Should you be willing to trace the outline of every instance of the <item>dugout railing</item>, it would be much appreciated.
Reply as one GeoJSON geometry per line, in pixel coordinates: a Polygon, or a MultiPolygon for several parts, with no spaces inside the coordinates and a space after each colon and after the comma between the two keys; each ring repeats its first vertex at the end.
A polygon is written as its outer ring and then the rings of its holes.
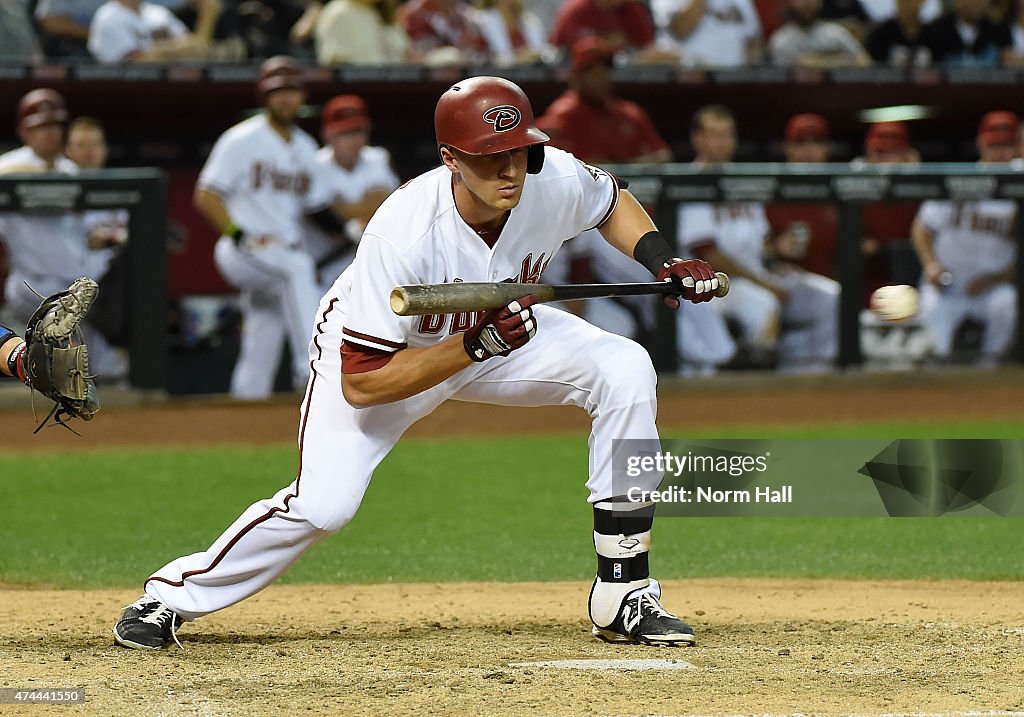
{"type": "MultiPolygon", "coordinates": [[[[938,199],[969,201],[992,199],[1024,200],[1024,172],[1015,172],[1004,165],[990,167],[974,164],[877,165],[854,169],[847,165],[731,164],[708,170],[685,164],[635,165],[608,165],[608,169],[630,181],[630,190],[646,205],[656,207],[656,218],[664,236],[676,237],[677,206],[682,202],[830,202],[836,204],[839,222],[838,279],[842,287],[839,315],[841,367],[855,366],[862,361],[859,324],[863,290],[863,205],[875,202],[902,202],[938,199]]],[[[130,304],[131,386],[146,389],[166,389],[168,281],[167,242],[167,179],[159,169],[113,169],[75,176],[0,175],[0,211],[54,212],[127,209],[130,217],[126,262],[130,277],[126,300],[130,304]]],[[[676,369],[675,324],[669,311],[659,313],[659,342],[650,347],[657,367],[664,372],[676,369]]],[[[1024,318],[1024,272],[1017,271],[1018,325],[1024,318]]],[[[1022,341],[1018,340],[1013,357],[1017,361],[1024,359],[1022,341]]],[[[1020,210],[1014,231],[1019,241],[1023,231],[1020,210]]]]}
{"type": "MultiPolygon", "coordinates": [[[[163,389],[166,385],[165,369],[167,348],[165,339],[168,308],[167,229],[168,199],[166,175],[159,169],[112,169],[74,175],[0,174],[0,212],[59,213],[77,211],[124,209],[129,213],[129,240],[124,250],[128,278],[125,300],[130,305],[129,324],[130,382],[133,387],[147,389],[163,389]]],[[[45,242],[48,237],[40,236],[37,241],[45,242]]]]}
{"type": "MultiPolygon", "coordinates": [[[[672,241],[677,235],[677,206],[683,202],[792,202],[801,203],[828,202],[836,205],[838,216],[837,278],[841,285],[839,316],[840,341],[839,364],[843,368],[861,364],[860,325],[864,279],[864,261],[860,250],[863,237],[863,207],[868,203],[935,200],[974,201],[994,199],[1016,200],[1019,204],[1014,232],[1019,246],[1022,233],[1020,203],[1024,198],[1024,171],[1014,171],[1006,165],[985,165],[970,163],[868,165],[855,168],[845,164],[764,164],[726,164],[710,169],[688,164],[656,164],[606,165],[608,170],[629,180],[629,189],[644,205],[656,207],[656,220],[662,233],[672,241]]],[[[678,364],[675,346],[675,324],[670,313],[660,311],[658,321],[660,337],[669,337],[650,347],[656,365],[660,371],[674,370],[678,364]]],[[[1024,272],[1020,271],[1022,252],[1018,251],[1017,287],[1018,291],[1018,339],[1012,358],[1018,362],[1024,359],[1020,325],[1024,318],[1024,272]]]]}

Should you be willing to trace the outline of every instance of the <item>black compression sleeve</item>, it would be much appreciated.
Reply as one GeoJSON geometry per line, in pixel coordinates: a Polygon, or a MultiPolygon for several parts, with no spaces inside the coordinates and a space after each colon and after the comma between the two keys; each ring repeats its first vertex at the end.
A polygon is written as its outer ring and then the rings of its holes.
{"type": "Polygon", "coordinates": [[[664,263],[677,255],[658,230],[654,230],[643,235],[634,247],[633,254],[634,259],[647,268],[653,275],[657,276],[664,263]]]}

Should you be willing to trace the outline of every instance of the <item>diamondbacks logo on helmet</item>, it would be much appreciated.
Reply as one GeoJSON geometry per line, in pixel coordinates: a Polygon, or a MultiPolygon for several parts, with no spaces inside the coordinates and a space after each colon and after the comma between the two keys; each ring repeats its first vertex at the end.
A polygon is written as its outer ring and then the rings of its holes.
{"type": "Polygon", "coordinates": [[[511,105],[500,105],[487,110],[482,116],[484,120],[492,125],[496,132],[505,132],[513,129],[520,124],[522,117],[520,110],[516,107],[511,105]]]}

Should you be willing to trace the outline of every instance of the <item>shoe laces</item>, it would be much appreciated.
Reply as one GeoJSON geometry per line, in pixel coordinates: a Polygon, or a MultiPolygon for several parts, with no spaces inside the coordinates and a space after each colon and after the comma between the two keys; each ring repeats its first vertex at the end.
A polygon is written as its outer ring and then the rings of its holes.
{"type": "Polygon", "coordinates": [[[141,614],[138,619],[142,622],[158,626],[163,632],[168,632],[179,648],[186,650],[176,635],[178,616],[170,608],[156,600],[145,596],[144,596],[128,607],[138,610],[141,614]]]}
{"type": "Polygon", "coordinates": [[[664,617],[674,619],[678,619],[675,615],[667,611],[661,604],[657,596],[645,590],[638,593],[635,599],[635,608],[637,616],[637,624],[640,619],[652,616],[664,617]]]}

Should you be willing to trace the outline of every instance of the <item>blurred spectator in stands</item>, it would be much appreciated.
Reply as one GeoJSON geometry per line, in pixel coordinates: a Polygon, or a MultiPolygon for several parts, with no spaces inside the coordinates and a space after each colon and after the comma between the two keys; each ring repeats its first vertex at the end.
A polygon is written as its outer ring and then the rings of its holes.
{"type": "Polygon", "coordinates": [[[408,34],[414,49],[427,64],[440,65],[481,62],[487,59],[487,45],[471,18],[471,7],[462,0],[409,0],[397,10],[398,20],[408,34]]]}
{"type": "Polygon", "coordinates": [[[13,61],[29,63],[33,62],[40,57],[40,52],[35,31],[31,22],[26,3],[22,0],[0,0],[0,60],[13,61]]]}
{"type": "MultiPolygon", "coordinates": [[[[643,109],[631,101],[616,98],[612,92],[611,69],[616,52],[610,44],[595,35],[577,41],[572,47],[570,88],[552,103],[536,124],[551,137],[551,144],[574,154],[578,159],[591,164],[671,161],[671,151],[643,109]]],[[[590,283],[645,282],[652,278],[645,268],[610,245],[597,230],[590,230],[569,241],[548,265],[546,279],[558,282],[590,283]]],[[[571,309],[599,327],[641,341],[654,327],[656,302],[650,297],[622,297],[590,300],[571,305],[571,309]]]]}
{"type": "Polygon", "coordinates": [[[281,54],[298,57],[313,56],[312,47],[308,51],[304,44],[308,41],[318,9],[310,6],[312,0],[242,0],[238,6],[238,29],[250,57],[268,57],[281,54]]]}
{"type": "Polygon", "coordinates": [[[326,293],[355,256],[356,247],[369,220],[380,205],[401,183],[391,167],[391,157],[386,148],[368,145],[372,121],[363,98],[353,95],[342,95],[332,98],[323,108],[321,136],[326,145],[317,152],[316,163],[332,196],[335,211],[346,220],[346,241],[340,241],[308,220],[303,239],[316,264],[321,293],[326,293]]]}
{"type": "Polygon", "coordinates": [[[994,22],[987,16],[990,0],[954,0],[953,10],[925,26],[921,33],[921,41],[930,51],[933,62],[956,66],[997,66],[1002,60],[1004,54],[1009,54],[1013,44],[1010,28],[1007,24],[994,22]]]}
{"type": "MultiPolygon", "coordinates": [[[[916,283],[920,268],[910,242],[910,230],[919,206],[919,202],[886,202],[865,204],[863,212],[864,236],[861,247],[864,260],[864,305],[873,291],[883,285],[916,283]]],[[[921,161],[918,152],[911,144],[906,122],[881,122],[871,125],[865,139],[863,156],[854,159],[850,165],[861,169],[867,165],[915,163],[921,161]]]]}
{"type": "Polygon", "coordinates": [[[858,41],[847,29],[837,22],[820,19],[821,0],[788,0],[789,20],[773,33],[769,41],[769,55],[772,62],[778,65],[823,68],[850,66],[862,66],[870,63],[870,58],[858,41]]]}
{"type": "Polygon", "coordinates": [[[870,17],[861,0],[823,0],[818,17],[823,20],[833,21],[848,29],[858,42],[863,43],[871,23],[870,17]]]}
{"type": "Polygon", "coordinates": [[[105,0],[40,0],[35,6],[35,18],[40,30],[40,37],[45,54],[52,57],[65,56],[89,56],[87,43],[91,21],[97,10],[104,4],[105,0]]]}
{"type": "Polygon", "coordinates": [[[897,0],[897,14],[878,25],[868,35],[865,45],[868,52],[875,62],[897,67],[927,67],[931,62],[931,52],[922,42],[921,33],[924,22],[921,18],[921,10],[925,0],[897,0]]]}
{"type": "Polygon", "coordinates": [[[552,44],[567,51],[578,41],[586,37],[595,35],[604,39],[616,50],[628,49],[639,50],[650,49],[654,40],[654,28],[650,14],[646,6],[638,0],[565,0],[557,14],[550,38],[552,44]]]}
{"type": "Polygon", "coordinates": [[[651,7],[658,33],[658,46],[676,51],[683,64],[689,67],[738,67],[762,63],[764,53],[764,44],[761,25],[754,3],[750,0],[653,0],[651,7]]]}
{"type": "MultiPolygon", "coordinates": [[[[953,357],[957,336],[967,320],[982,324],[980,350],[975,360],[979,366],[990,367],[1003,359],[1013,343],[1016,327],[1017,307],[1016,276],[1018,243],[1015,233],[1017,203],[1013,200],[959,201],[925,201],[913,225],[912,240],[923,269],[921,280],[921,315],[933,338],[937,356],[944,359],[953,357]]],[[[976,144],[982,163],[1006,163],[1016,156],[1019,120],[1013,112],[997,111],[986,114],[980,123],[976,144]]]]}
{"type": "MultiPolygon", "coordinates": [[[[870,25],[877,25],[893,18],[900,14],[900,0],[862,0],[861,3],[869,18],[870,25]]],[[[920,4],[918,14],[919,19],[922,25],[937,19],[944,11],[942,0],[923,0],[920,4]]]]}
{"type": "Polygon", "coordinates": [[[610,43],[592,35],[577,41],[572,47],[570,86],[537,121],[538,126],[551,137],[552,143],[589,163],[628,162],[664,162],[671,160],[671,152],[663,138],[658,133],[646,112],[636,103],[615,97],[612,91],[611,70],[616,51],[610,43]]]}
{"type": "Polygon", "coordinates": [[[302,13],[289,30],[289,41],[296,56],[305,56],[307,50],[312,50],[315,55],[315,48],[313,44],[316,25],[324,6],[320,0],[307,0],[302,13]]]}
{"type": "Polygon", "coordinates": [[[547,31],[541,20],[534,14],[524,8],[523,0],[478,0],[477,8],[473,15],[473,19],[486,42],[493,61],[499,65],[507,65],[539,62],[552,59],[553,50],[547,42],[547,31]]]}
{"type": "MultiPolygon", "coordinates": [[[[835,278],[838,225],[837,209],[833,204],[824,202],[804,203],[787,202],[768,205],[766,212],[772,231],[772,251],[778,260],[792,263],[812,272],[835,278]]],[[[787,164],[827,163],[831,149],[829,127],[825,118],[817,114],[804,113],[792,116],[785,127],[784,150],[787,164]]]]}
{"type": "Polygon", "coordinates": [[[403,27],[396,21],[396,0],[332,0],[324,7],[317,20],[315,32],[317,60],[323,65],[346,64],[362,64],[375,65],[392,64],[412,60],[411,42],[403,27]]]}
{"type": "Polygon", "coordinates": [[[108,0],[96,12],[91,23],[88,44],[89,50],[98,61],[105,64],[129,62],[164,62],[174,60],[201,60],[209,58],[214,28],[221,9],[220,0],[195,0],[198,14],[195,32],[190,32],[184,23],[163,6],[140,0],[108,0]]]}
{"type": "MultiPolygon", "coordinates": [[[[99,281],[108,264],[90,245],[83,215],[76,212],[0,212],[0,232],[12,267],[5,284],[6,308],[17,322],[24,324],[39,305],[39,294],[46,295],[62,290],[78,277],[85,275],[99,281]]],[[[63,96],[53,90],[37,89],[26,94],[17,105],[17,132],[25,145],[0,156],[0,173],[36,173],[54,175],[78,174],[79,166],[63,155],[66,124],[69,116],[63,96]]],[[[127,368],[122,358],[110,350],[109,345],[95,329],[90,315],[89,323],[82,325],[89,348],[91,369],[107,378],[122,378],[127,368]]]]}
{"type": "MultiPolygon", "coordinates": [[[[678,207],[678,246],[682,255],[702,258],[731,277],[731,289],[728,297],[696,306],[707,311],[689,313],[690,327],[681,324],[678,337],[684,356],[687,345],[698,337],[728,336],[726,321],[735,322],[741,343],[751,351],[775,351],[779,369],[788,372],[819,372],[831,368],[838,351],[838,284],[829,278],[805,271],[788,262],[774,262],[766,247],[770,237],[770,227],[762,204],[754,202],[731,202],[713,203],[685,202],[678,207]]],[[[723,106],[713,105],[698,110],[691,123],[691,138],[696,154],[695,165],[712,166],[732,161],[737,143],[735,122],[731,112],[723,106]]],[[[701,353],[717,356],[724,363],[736,347],[723,341],[720,346],[706,347],[701,353]]]]}
{"type": "Polygon", "coordinates": [[[1012,43],[1010,50],[1004,54],[1004,62],[1013,65],[1020,65],[1024,64],[1024,0],[1017,0],[1016,5],[1016,11],[1013,16],[1010,26],[1012,43]]]}

